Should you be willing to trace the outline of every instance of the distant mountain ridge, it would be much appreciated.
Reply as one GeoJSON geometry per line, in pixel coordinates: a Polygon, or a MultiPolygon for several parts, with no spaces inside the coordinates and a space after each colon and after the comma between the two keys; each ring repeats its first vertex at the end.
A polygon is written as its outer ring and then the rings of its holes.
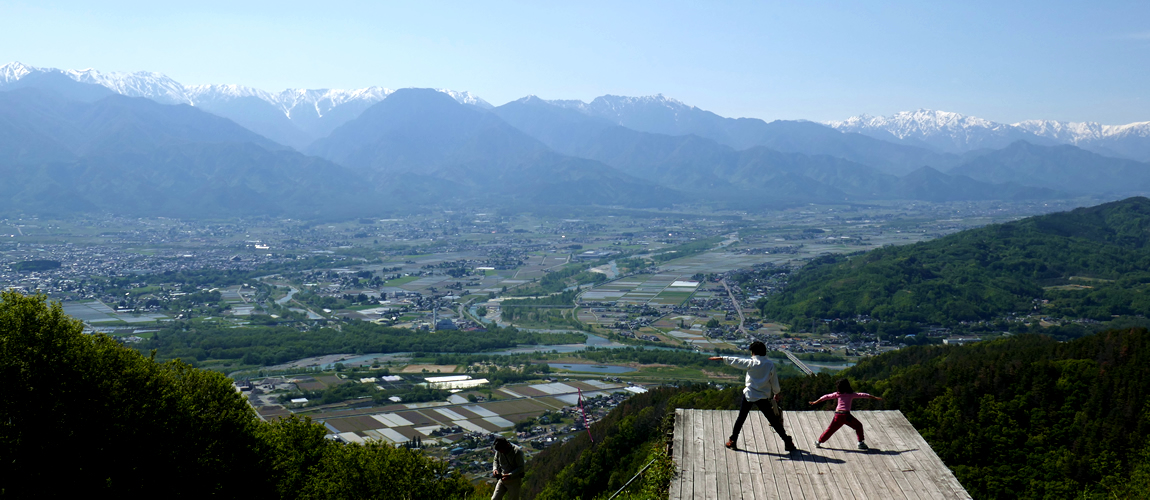
{"type": "Polygon", "coordinates": [[[343,166],[295,152],[222,117],[185,105],[164,105],[148,99],[120,96],[100,86],[77,82],[56,74],[27,76],[22,82],[40,79],[43,85],[0,91],[0,178],[0,207],[1,211],[51,214],[98,211],[136,215],[192,217],[282,214],[319,217],[354,216],[365,211],[387,207],[390,201],[375,190],[351,180],[355,175],[343,166]]]}
{"type": "Polygon", "coordinates": [[[1071,144],[1096,153],[1141,161],[1150,161],[1150,122],[1137,122],[1124,125],[1105,125],[1094,122],[1066,122],[1051,120],[1028,120],[1012,124],[1005,124],[952,112],[926,109],[906,111],[887,116],[858,115],[841,121],[827,122],[827,125],[843,132],[852,132],[883,140],[909,145],[925,146],[941,151],[960,154],[984,149],[1000,149],[1020,140],[1039,145],[1071,144]]]}
{"type": "MultiPolygon", "coordinates": [[[[1024,188],[1018,184],[996,185],[964,177],[956,178],[929,167],[921,167],[900,177],[870,166],[831,154],[809,154],[780,151],[766,146],[755,146],[740,150],[696,134],[672,135],[636,131],[567,103],[556,104],[534,97],[527,97],[495,108],[492,113],[560,153],[600,161],[631,175],[674,188],[723,199],[733,198],[836,202],[852,200],[901,199],[911,198],[932,201],[950,201],[958,199],[1031,199],[1054,196],[1054,191],[1024,188]]],[[[837,135],[844,135],[820,125],[800,123],[837,135]]]]}
{"type": "Polygon", "coordinates": [[[1108,157],[1070,145],[1042,146],[1019,141],[1005,148],[984,154],[947,172],[951,174],[962,175],[987,183],[1014,183],[1056,190],[1077,195],[1100,194],[1150,194],[1150,164],[1127,159],[1108,157]]]}
{"type": "MultiPolygon", "coordinates": [[[[0,88],[37,73],[60,73],[78,82],[98,85],[128,97],[144,97],[165,104],[187,104],[204,108],[213,113],[233,120],[258,133],[281,143],[301,150],[316,139],[323,137],[370,106],[384,99],[395,90],[381,87],[369,87],[358,89],[287,89],[277,93],[239,85],[184,85],[160,73],[142,71],[130,73],[113,72],[105,73],[93,69],[67,70],[34,67],[13,61],[0,67],[0,88]]],[[[469,92],[437,89],[461,103],[483,108],[492,108],[490,104],[469,92]]]]}
{"type": "Polygon", "coordinates": [[[386,186],[398,179],[422,178],[430,187],[439,184],[431,196],[442,196],[441,191],[452,190],[464,197],[480,197],[495,194],[506,199],[527,200],[542,204],[594,204],[640,206],[665,206],[683,198],[681,193],[632,176],[597,161],[564,155],[510,125],[494,114],[461,104],[443,93],[430,89],[401,89],[312,145],[307,152],[348,167],[375,183],[386,186]]]}
{"type": "Polygon", "coordinates": [[[718,115],[661,95],[638,97],[605,95],[586,103],[575,100],[546,101],[555,106],[578,111],[636,131],[674,136],[697,135],[739,150],[760,146],[783,152],[811,155],[829,155],[870,166],[889,174],[902,175],[927,165],[944,170],[962,162],[961,156],[936,151],[920,146],[899,144],[858,134],[840,132],[823,124],[806,121],[777,120],[770,122],[755,118],[726,118],[718,115]]]}

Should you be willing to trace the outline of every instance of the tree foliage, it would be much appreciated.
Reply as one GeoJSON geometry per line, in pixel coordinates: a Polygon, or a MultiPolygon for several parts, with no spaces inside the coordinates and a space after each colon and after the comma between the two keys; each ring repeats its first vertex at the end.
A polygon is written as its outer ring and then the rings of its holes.
{"type": "Polygon", "coordinates": [[[164,328],[150,339],[138,344],[139,349],[146,352],[155,349],[159,359],[181,359],[192,362],[216,359],[236,360],[248,365],[271,365],[319,355],[349,353],[430,352],[454,352],[461,353],[510,348],[523,344],[577,343],[585,340],[585,336],[578,334],[530,332],[509,328],[492,327],[482,335],[456,330],[429,332],[387,327],[372,323],[355,321],[339,324],[337,328],[328,327],[304,330],[286,326],[271,327],[253,326],[238,328],[207,324],[185,324],[164,328]]]}
{"type": "Polygon", "coordinates": [[[6,384],[0,403],[0,495],[14,498],[105,495],[130,497],[153,496],[200,498],[210,496],[265,498],[461,498],[473,491],[463,476],[446,472],[446,464],[424,457],[420,452],[383,445],[348,445],[325,439],[324,427],[296,417],[271,423],[263,422],[223,375],[190,367],[178,361],[159,363],[119,344],[105,334],[83,335],[81,323],[64,315],[59,304],[46,305],[44,296],[26,297],[14,292],[0,294],[0,372],[6,384]]]}
{"type": "Polygon", "coordinates": [[[943,324],[974,320],[991,320],[1010,313],[1037,313],[1058,317],[1108,319],[1113,315],[1150,315],[1150,199],[1140,197],[1067,212],[1052,214],[960,232],[937,240],[898,247],[887,247],[851,256],[826,256],[814,260],[794,276],[784,292],[758,303],[763,315],[795,324],[808,324],[811,319],[851,318],[864,314],[883,321],[943,324]]]}

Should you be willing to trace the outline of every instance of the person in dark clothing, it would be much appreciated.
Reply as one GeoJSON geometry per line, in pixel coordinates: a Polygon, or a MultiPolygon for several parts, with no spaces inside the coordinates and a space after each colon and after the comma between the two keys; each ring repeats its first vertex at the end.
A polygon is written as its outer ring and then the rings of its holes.
{"type": "Polygon", "coordinates": [[[730,356],[711,357],[710,360],[722,360],[733,366],[747,371],[744,388],[741,400],[739,413],[730,437],[725,446],[730,449],[737,449],[737,441],[742,427],[752,407],[756,407],[762,412],[776,433],[783,439],[787,453],[797,450],[791,438],[786,432],[778,402],[781,398],[779,382],[774,363],[766,357],[766,346],[761,342],[755,341],[748,347],[752,354],[750,359],[730,356]]]}
{"type": "Polygon", "coordinates": [[[494,455],[492,477],[498,479],[492,500],[518,500],[520,494],[521,482],[525,466],[525,456],[522,448],[509,442],[506,438],[499,437],[493,443],[494,455]]]}

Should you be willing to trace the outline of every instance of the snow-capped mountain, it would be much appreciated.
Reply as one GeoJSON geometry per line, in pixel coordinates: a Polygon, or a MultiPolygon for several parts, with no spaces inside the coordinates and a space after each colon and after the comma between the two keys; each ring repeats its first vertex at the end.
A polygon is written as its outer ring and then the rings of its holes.
{"type": "Polygon", "coordinates": [[[546,102],[560,107],[574,109],[590,115],[603,118],[622,126],[646,132],[679,135],[693,133],[699,121],[721,121],[722,117],[686,104],[658,93],[657,95],[635,97],[608,95],[600,96],[588,103],[577,100],[555,100],[546,102]]]}
{"type": "MultiPolygon", "coordinates": [[[[228,118],[254,131],[279,142],[300,149],[357,116],[366,108],[386,98],[395,90],[376,86],[358,89],[287,89],[280,92],[273,92],[237,85],[184,85],[160,73],[148,72],[115,72],[103,73],[93,69],[77,70],[65,70],[33,67],[17,62],[0,66],[0,87],[36,72],[54,72],[63,74],[76,81],[99,85],[126,96],[147,98],[166,104],[188,104],[228,118]]],[[[461,103],[487,109],[493,106],[470,92],[438,89],[461,103]]]]}
{"type": "Polygon", "coordinates": [[[555,100],[546,102],[556,106],[577,110],[586,114],[607,120],[615,124],[638,131],[676,136],[692,134],[712,139],[738,149],[745,149],[759,144],[758,133],[748,133],[743,119],[730,119],[660,94],[634,97],[610,95],[600,96],[588,103],[577,100],[555,100]]]}
{"type": "Polygon", "coordinates": [[[1123,125],[1105,125],[1094,122],[1064,122],[1049,120],[1029,120],[1011,124],[1004,124],[951,112],[921,109],[913,112],[902,112],[883,117],[862,115],[827,124],[843,132],[855,132],[884,140],[931,147],[945,152],[962,153],[979,149],[1000,149],[1020,139],[1040,145],[1069,144],[1101,154],[1150,162],[1150,122],[1140,122],[1123,125]]]}
{"type": "Polygon", "coordinates": [[[1063,122],[1048,120],[1027,120],[1013,125],[1017,127],[1043,137],[1048,137],[1059,142],[1069,144],[1104,155],[1126,158],[1142,161],[1150,161],[1150,122],[1139,122],[1122,125],[1105,125],[1094,122],[1063,122]]]}
{"type": "Polygon", "coordinates": [[[827,124],[843,132],[854,132],[885,140],[926,147],[949,153],[962,153],[979,149],[999,149],[1019,140],[1048,145],[1050,141],[1013,126],[952,112],[924,109],[914,111],[900,112],[890,116],[878,116],[862,115],[827,124]]]}
{"type": "Polygon", "coordinates": [[[1039,136],[1048,137],[1063,142],[1077,145],[1077,144],[1111,138],[1134,137],[1150,137],[1150,121],[1133,123],[1124,125],[1105,125],[1095,122],[1066,122],[1050,120],[1027,120],[1012,125],[1039,136]]]}

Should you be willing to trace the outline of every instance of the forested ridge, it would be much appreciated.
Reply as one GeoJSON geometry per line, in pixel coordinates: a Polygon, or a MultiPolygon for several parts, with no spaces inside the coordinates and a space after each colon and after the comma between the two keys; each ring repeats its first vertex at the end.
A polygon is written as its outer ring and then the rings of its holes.
{"type": "MultiPolygon", "coordinates": [[[[883,397],[885,401],[857,401],[856,410],[893,409],[901,410],[974,498],[1143,498],[1150,489],[1150,332],[1142,328],[1102,332],[1064,343],[1039,335],[1024,335],[965,346],[913,346],[862,361],[841,374],[782,378],[783,407],[789,411],[810,411],[808,402],[833,391],[836,379],[847,376],[856,389],[883,397]]],[[[667,418],[676,407],[735,410],[741,386],[660,388],[629,400],[591,428],[595,445],[584,435],[538,454],[529,464],[528,487],[542,499],[596,498],[613,492],[652,458],[666,466],[669,462],[661,454],[670,424],[667,418]]],[[[637,498],[654,498],[665,491],[670,469],[657,469],[652,478],[644,478],[635,494],[637,498]]]]}
{"type": "Polygon", "coordinates": [[[1150,315],[1150,199],[1140,197],[964,231],[928,242],[877,249],[860,255],[819,257],[796,273],[783,292],[758,303],[765,317],[802,325],[813,319],[854,318],[863,314],[878,320],[949,325],[962,321],[992,320],[1011,313],[1035,313],[1056,318],[1106,320],[1115,315],[1150,315]]]}
{"type": "Polygon", "coordinates": [[[582,334],[535,332],[523,331],[512,328],[491,327],[482,335],[456,330],[430,332],[382,326],[374,323],[353,321],[327,327],[304,330],[289,326],[232,328],[209,324],[184,324],[163,328],[150,339],[137,344],[137,348],[145,353],[155,349],[160,360],[180,359],[190,363],[207,360],[238,360],[246,365],[271,365],[319,355],[353,353],[423,352],[464,353],[512,347],[523,344],[557,344],[582,342],[586,338],[582,334]]]}

